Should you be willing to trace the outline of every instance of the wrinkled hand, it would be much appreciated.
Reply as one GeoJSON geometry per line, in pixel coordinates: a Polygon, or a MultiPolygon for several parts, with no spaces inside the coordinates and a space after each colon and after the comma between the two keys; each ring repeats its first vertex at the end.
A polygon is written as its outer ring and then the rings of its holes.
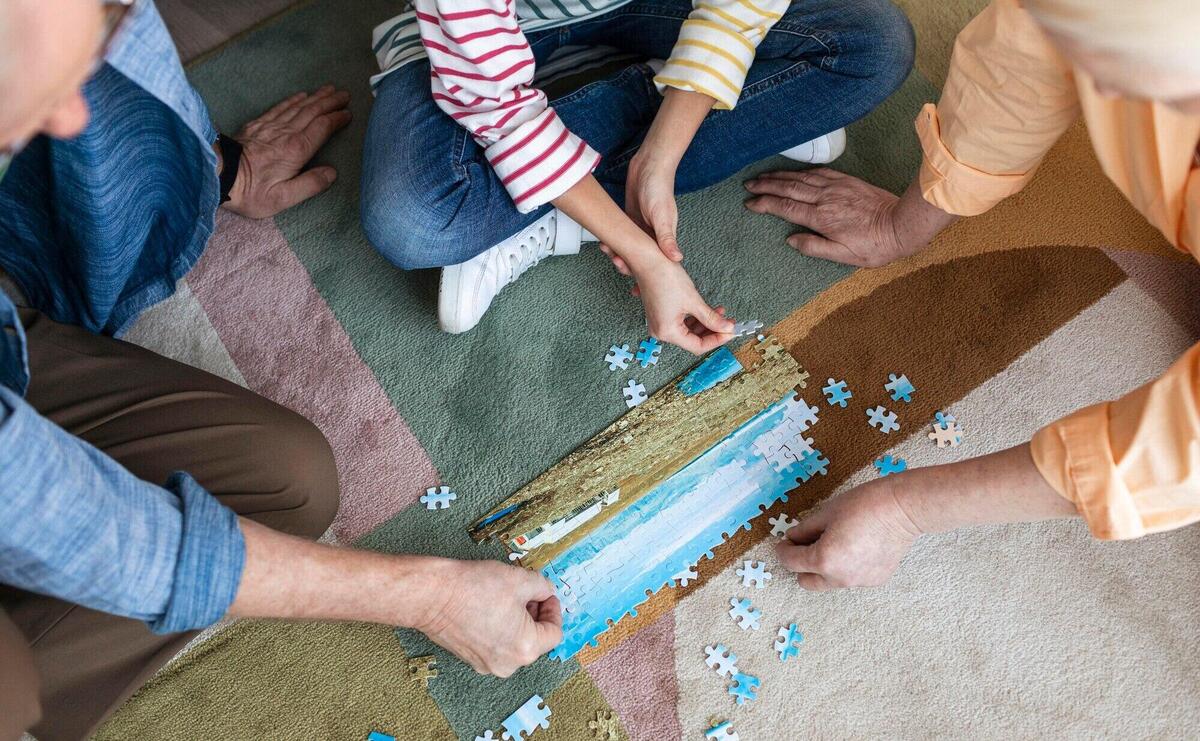
{"type": "Polygon", "coordinates": [[[769,172],[747,182],[745,187],[756,196],[746,200],[746,207],[754,212],[774,215],[815,232],[796,234],[788,238],[789,245],[806,255],[861,267],[878,267],[908,255],[916,250],[906,250],[898,238],[893,220],[899,198],[891,193],[854,177],[825,167],[813,170],[769,172]]]}
{"type": "Polygon", "coordinates": [[[234,212],[250,218],[269,218],[322,192],[332,185],[338,175],[334,168],[325,165],[301,172],[331,136],[350,122],[349,94],[326,85],[312,94],[302,92],[283,100],[260,117],[250,122],[234,137],[244,148],[237,177],[225,207],[234,212]]]}
{"type": "Polygon", "coordinates": [[[451,572],[442,585],[447,601],[426,621],[417,627],[433,641],[457,656],[478,672],[505,678],[534,661],[560,643],[562,636],[561,607],[550,582],[539,574],[494,561],[457,561],[450,564],[451,572]]]}
{"type": "Polygon", "coordinates": [[[635,275],[645,307],[649,329],[652,336],[696,354],[706,353],[727,342],[732,336],[733,322],[725,317],[723,307],[711,308],[699,294],[687,273],[679,263],[659,258],[635,275]]]}
{"type": "Polygon", "coordinates": [[[817,591],[846,587],[879,586],[887,582],[921,532],[898,502],[890,479],[903,477],[900,475],[862,485],[830,500],[818,511],[788,531],[786,539],[777,546],[778,557],[788,569],[798,574],[797,581],[802,588],[817,591]]]}

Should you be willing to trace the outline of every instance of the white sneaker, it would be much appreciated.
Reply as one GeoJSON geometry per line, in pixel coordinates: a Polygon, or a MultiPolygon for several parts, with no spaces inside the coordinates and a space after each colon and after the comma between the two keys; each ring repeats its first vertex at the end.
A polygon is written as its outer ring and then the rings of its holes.
{"type": "Polygon", "coordinates": [[[561,211],[554,209],[518,233],[464,263],[443,267],[440,282],[438,314],[441,328],[448,333],[463,333],[476,326],[501,290],[549,255],[578,254],[582,241],[595,241],[594,237],[561,211]]]}
{"type": "Polygon", "coordinates": [[[847,139],[845,129],[842,128],[784,151],[779,154],[797,162],[815,164],[826,164],[834,161],[844,153],[847,139]]]}

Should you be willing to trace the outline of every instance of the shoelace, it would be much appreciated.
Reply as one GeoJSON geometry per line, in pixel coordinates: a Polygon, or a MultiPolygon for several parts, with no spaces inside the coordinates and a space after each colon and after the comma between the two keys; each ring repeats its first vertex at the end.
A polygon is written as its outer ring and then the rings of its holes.
{"type": "MultiPolygon", "coordinates": [[[[549,256],[550,230],[543,223],[529,237],[508,250],[506,254],[508,271],[506,282],[511,283],[543,259],[549,256]]],[[[549,225],[552,229],[556,224],[556,220],[551,220],[549,225]]]]}

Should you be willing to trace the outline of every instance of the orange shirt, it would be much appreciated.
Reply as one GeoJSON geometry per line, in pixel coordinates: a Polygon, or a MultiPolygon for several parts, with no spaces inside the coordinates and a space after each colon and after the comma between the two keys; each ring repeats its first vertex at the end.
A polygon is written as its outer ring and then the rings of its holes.
{"type": "MultiPolygon", "coordinates": [[[[1200,257],[1200,168],[1196,167],[1197,144],[1200,140],[1200,116],[1185,115],[1159,103],[1099,96],[1090,78],[1060,55],[1018,0],[995,0],[958,35],[947,80],[939,103],[925,106],[915,124],[925,154],[919,180],[926,201],[950,213],[966,216],[982,213],[1026,185],[1054,143],[1082,113],[1102,169],[1135,207],[1177,247],[1200,257]]],[[[1197,344],[1160,378],[1116,401],[1093,405],[1041,429],[1032,440],[1032,455],[1042,475],[1061,494],[1073,502],[1097,538],[1131,538],[1200,521],[1200,348],[1197,344]]]]}

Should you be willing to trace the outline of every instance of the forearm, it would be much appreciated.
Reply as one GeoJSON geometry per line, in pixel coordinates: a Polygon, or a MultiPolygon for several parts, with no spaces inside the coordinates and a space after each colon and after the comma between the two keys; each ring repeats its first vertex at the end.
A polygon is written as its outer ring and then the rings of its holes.
{"type": "Polygon", "coordinates": [[[973,525],[1078,517],[1073,504],[1058,494],[1045,480],[1034,464],[1027,443],[1003,451],[946,465],[914,469],[896,477],[893,491],[899,505],[920,532],[935,533],[973,525]]]}
{"type": "Polygon", "coordinates": [[[641,269],[664,259],[655,241],[623,212],[593,176],[588,175],[552,203],[607,245],[628,264],[635,273],[641,269]]]}
{"type": "Polygon", "coordinates": [[[246,561],[237,595],[229,611],[230,615],[241,617],[328,620],[355,620],[407,627],[422,628],[447,600],[444,580],[457,562],[433,557],[392,555],[321,544],[278,532],[242,517],[240,524],[246,542],[246,561]]]}
{"type": "Polygon", "coordinates": [[[892,222],[896,239],[902,254],[914,254],[928,244],[940,233],[962,217],[950,214],[931,204],[924,198],[918,177],[914,179],[894,207],[892,222]]]}
{"type": "Polygon", "coordinates": [[[668,169],[673,173],[686,152],[699,128],[715,103],[715,99],[705,94],[668,87],[664,94],[664,99],[643,142],[634,158],[637,165],[668,169]]]}

